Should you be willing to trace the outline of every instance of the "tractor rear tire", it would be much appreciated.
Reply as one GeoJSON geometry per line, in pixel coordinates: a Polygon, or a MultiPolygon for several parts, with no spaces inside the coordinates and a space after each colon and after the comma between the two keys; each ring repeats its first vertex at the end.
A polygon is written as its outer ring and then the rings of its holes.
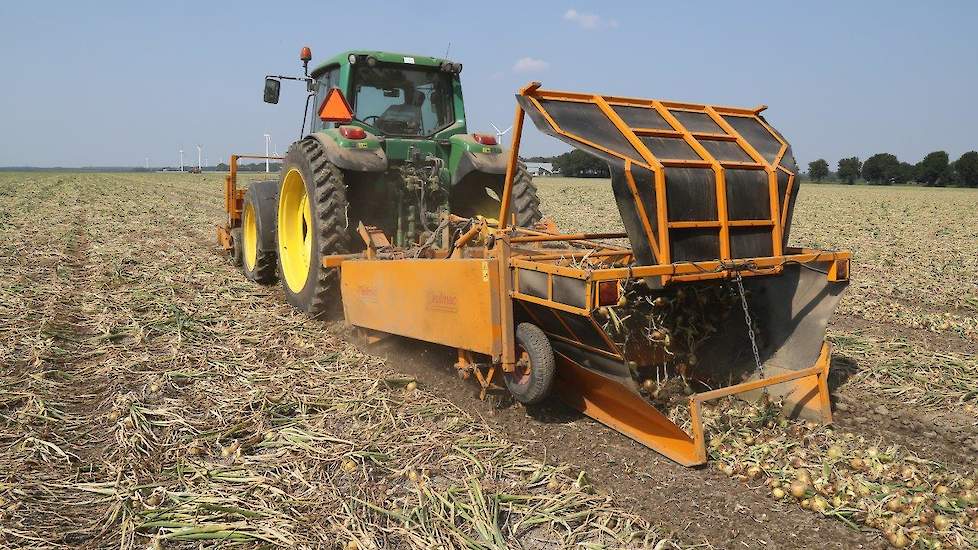
{"type": "Polygon", "coordinates": [[[537,190],[532,177],[521,163],[514,177],[512,192],[510,212],[514,213],[516,217],[516,225],[522,227],[531,227],[542,219],[542,214],[539,208],[541,202],[537,194],[537,190]]]}
{"type": "Polygon", "coordinates": [[[524,322],[518,325],[515,333],[517,357],[517,365],[513,372],[504,374],[504,381],[509,391],[517,401],[525,405],[531,405],[540,403],[548,396],[552,388],[556,372],[555,360],[551,345],[546,335],[540,328],[533,324],[524,322]]]}
{"type": "Polygon", "coordinates": [[[277,245],[276,236],[278,197],[278,181],[264,181],[251,184],[245,195],[242,216],[242,270],[247,278],[259,284],[268,285],[277,281],[277,245]]]}
{"type": "Polygon", "coordinates": [[[338,270],[325,268],[320,261],[323,255],[348,253],[350,244],[350,236],[348,228],[346,189],[343,172],[327,160],[325,150],[315,138],[306,138],[292,144],[284,160],[279,193],[277,216],[277,243],[278,269],[287,300],[291,305],[314,316],[320,316],[327,312],[328,306],[339,303],[338,283],[338,270]]]}
{"type": "Polygon", "coordinates": [[[243,242],[242,232],[241,228],[234,228],[230,230],[231,240],[231,248],[230,255],[233,267],[242,267],[243,257],[243,252],[242,248],[243,242]]]}

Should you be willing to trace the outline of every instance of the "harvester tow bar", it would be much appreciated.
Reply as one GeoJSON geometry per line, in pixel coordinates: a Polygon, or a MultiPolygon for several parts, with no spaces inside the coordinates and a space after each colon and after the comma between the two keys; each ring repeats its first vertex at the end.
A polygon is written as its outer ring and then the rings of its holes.
{"type": "MultiPolygon", "coordinates": [[[[745,291],[743,286],[742,277],[740,270],[735,270],[733,279],[736,284],[742,307],[747,328],[747,333],[749,338],[754,359],[758,374],[758,378],[761,380],[765,379],[765,373],[761,363],[757,346],[756,339],[745,291]]],[[[768,393],[767,385],[762,390],[765,397],[767,397],[768,393]]]]}

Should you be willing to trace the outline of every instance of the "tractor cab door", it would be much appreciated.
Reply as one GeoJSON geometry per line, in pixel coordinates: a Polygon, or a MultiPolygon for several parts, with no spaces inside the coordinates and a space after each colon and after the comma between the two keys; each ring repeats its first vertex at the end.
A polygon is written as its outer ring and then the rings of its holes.
{"type": "Polygon", "coordinates": [[[310,131],[315,132],[326,128],[328,123],[322,121],[315,115],[324,100],[326,95],[331,88],[339,85],[339,66],[336,66],[317,77],[317,90],[310,106],[312,112],[308,115],[311,120],[311,126],[310,131]]]}

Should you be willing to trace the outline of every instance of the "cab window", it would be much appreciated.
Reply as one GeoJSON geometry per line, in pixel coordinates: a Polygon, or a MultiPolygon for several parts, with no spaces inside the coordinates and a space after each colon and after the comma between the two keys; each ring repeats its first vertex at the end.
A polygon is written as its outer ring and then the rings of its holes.
{"type": "Polygon", "coordinates": [[[407,66],[396,64],[379,64],[373,67],[362,65],[354,67],[353,109],[357,120],[376,129],[382,134],[401,136],[429,136],[455,122],[451,75],[434,68],[407,66]]]}

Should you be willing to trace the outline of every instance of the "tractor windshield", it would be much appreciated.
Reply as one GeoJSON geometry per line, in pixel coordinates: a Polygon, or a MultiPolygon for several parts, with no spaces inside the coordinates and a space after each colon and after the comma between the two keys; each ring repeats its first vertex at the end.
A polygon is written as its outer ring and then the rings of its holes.
{"type": "Polygon", "coordinates": [[[353,107],[356,119],[377,129],[383,134],[399,136],[430,136],[435,132],[448,126],[455,121],[451,75],[434,68],[429,68],[389,64],[379,64],[373,67],[358,64],[354,70],[353,107]]]}

